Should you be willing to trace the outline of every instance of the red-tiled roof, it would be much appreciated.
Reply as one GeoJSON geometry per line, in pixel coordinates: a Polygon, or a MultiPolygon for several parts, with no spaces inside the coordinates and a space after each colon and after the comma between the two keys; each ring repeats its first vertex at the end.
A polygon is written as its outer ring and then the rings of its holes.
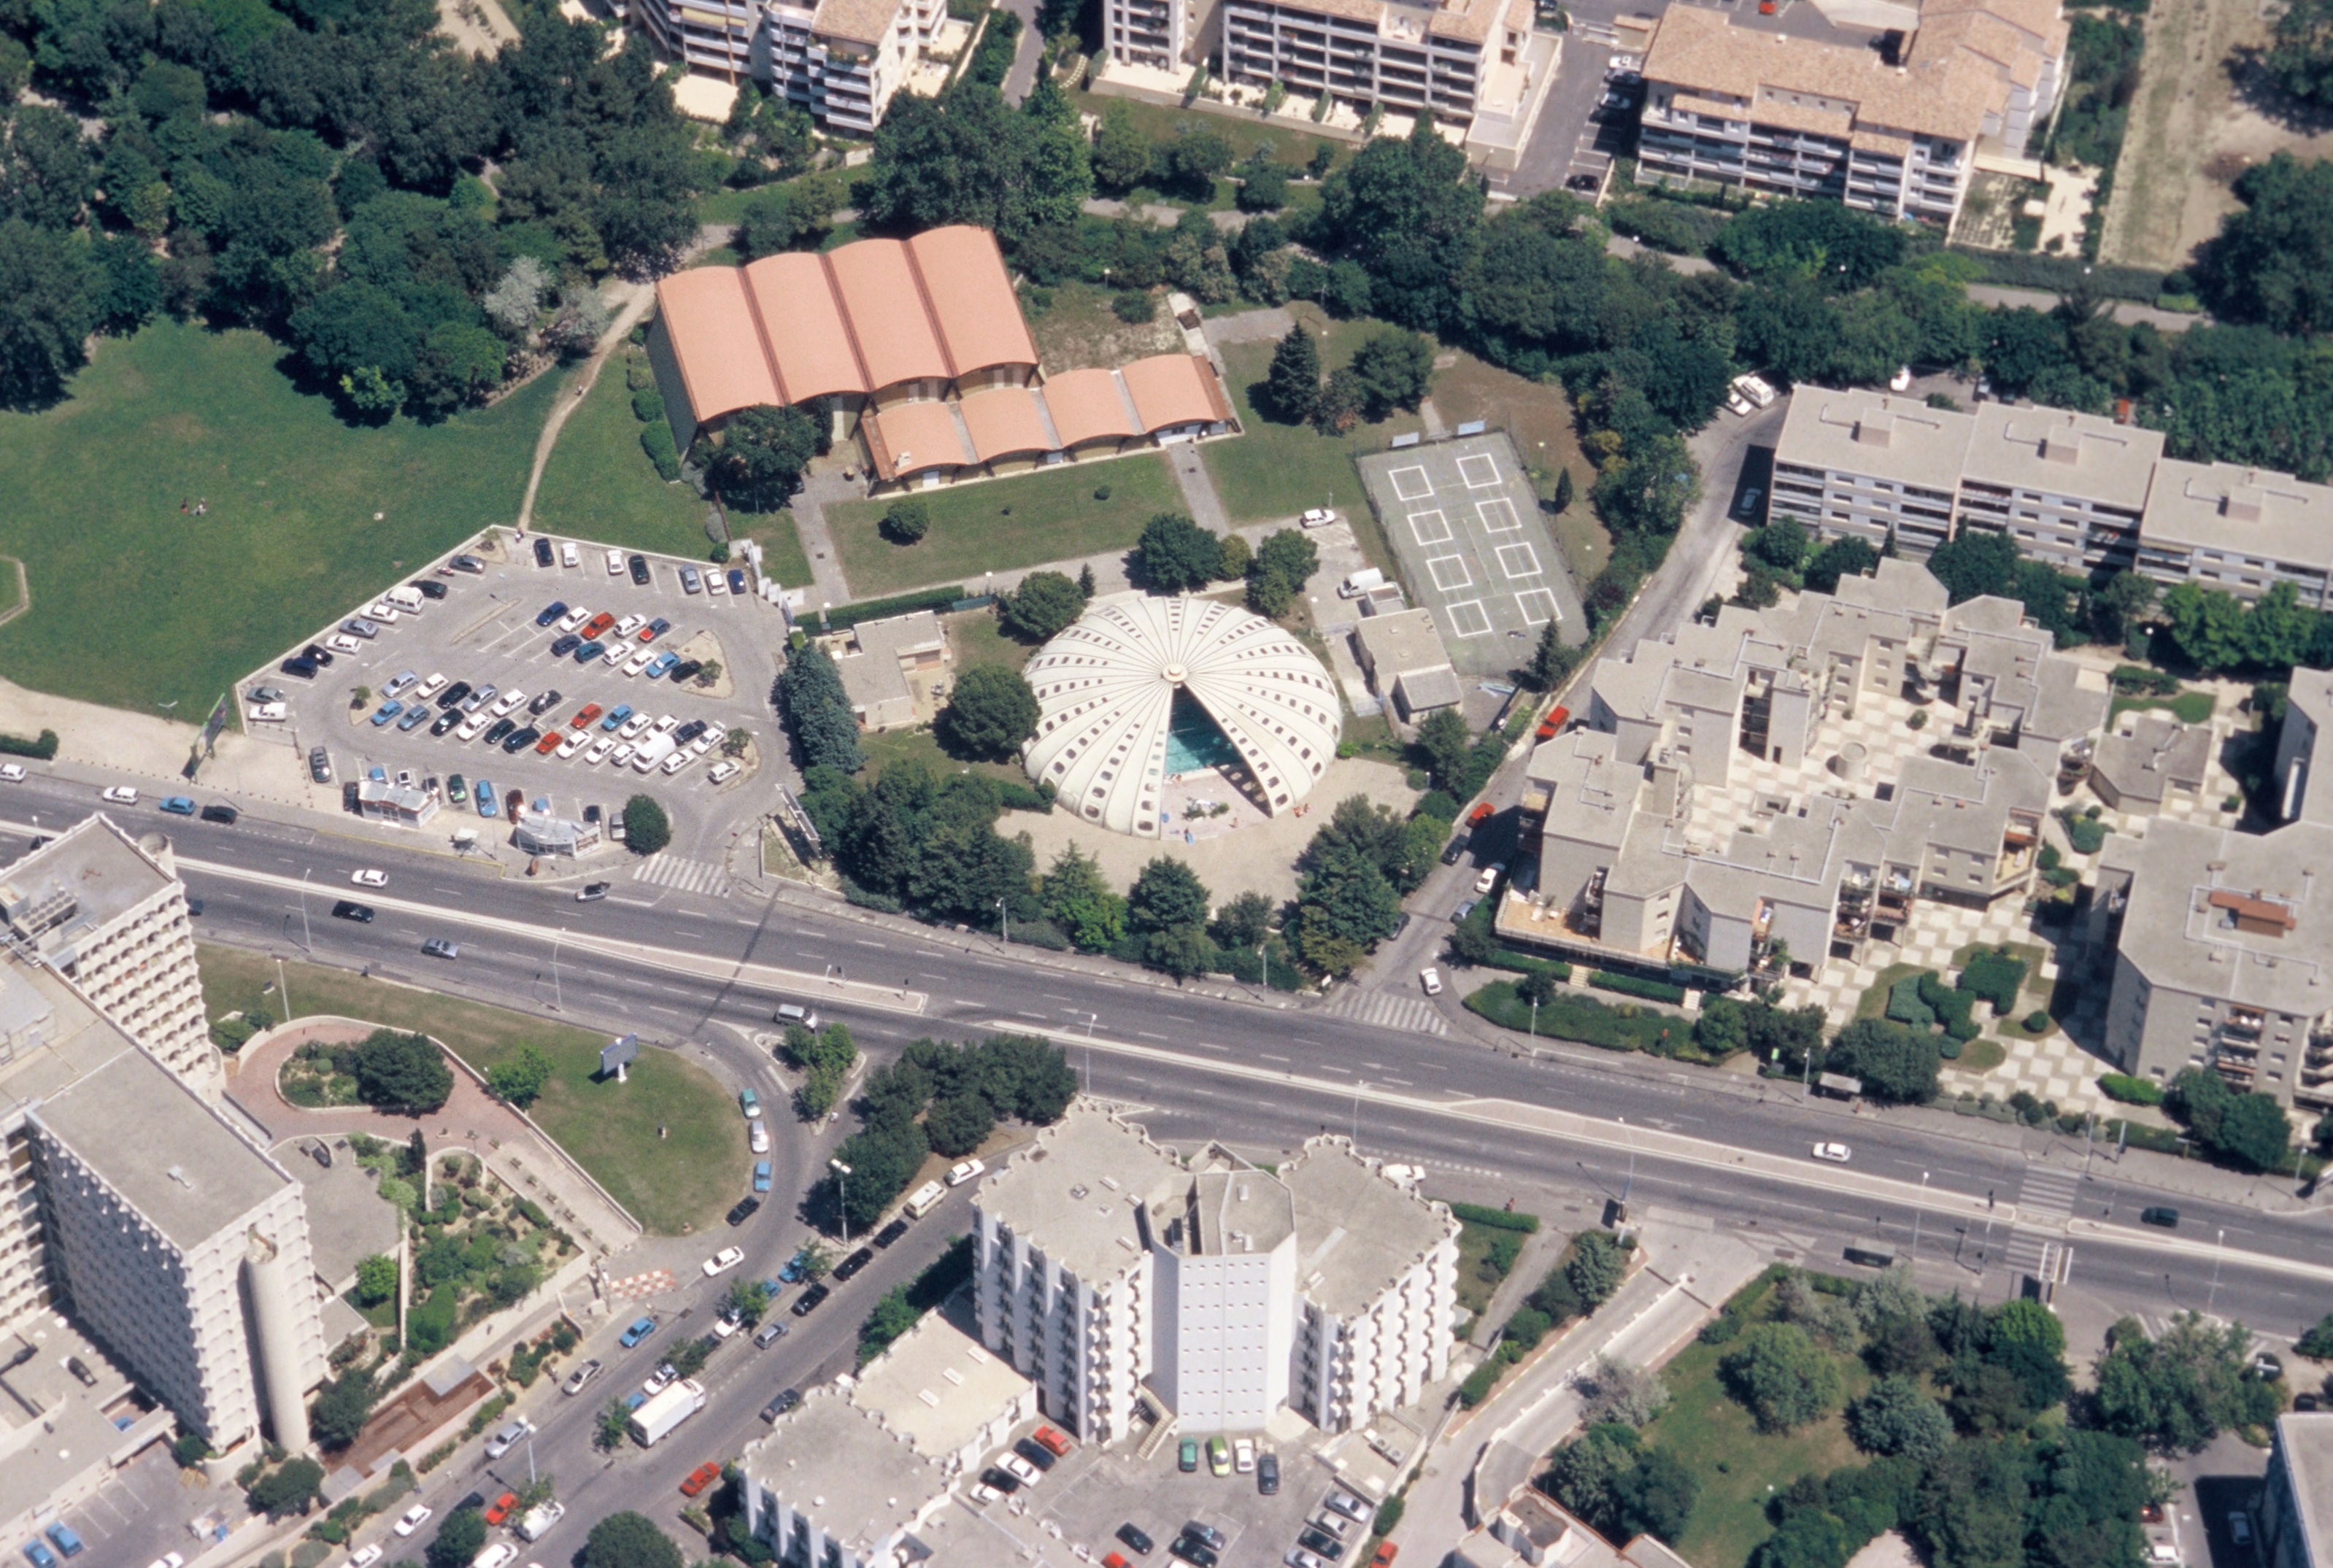
{"type": "Polygon", "coordinates": [[[1186,354],[1167,354],[1138,360],[1121,368],[1120,371],[1146,434],[1188,423],[1226,421],[1231,417],[1211,365],[1205,359],[1186,354]]]}
{"type": "Polygon", "coordinates": [[[905,473],[916,473],[928,468],[966,466],[977,461],[965,445],[950,404],[934,401],[906,403],[864,416],[862,426],[878,477],[888,482],[905,473]]]}
{"type": "Polygon", "coordinates": [[[1078,369],[1050,377],[1043,388],[1043,397],[1056,433],[1065,449],[1106,437],[1130,438],[1146,434],[1133,420],[1114,372],[1101,369],[1078,369]]]}
{"type": "Polygon", "coordinates": [[[787,253],[755,261],[743,269],[747,290],[762,321],[779,325],[766,339],[784,401],[796,404],[816,397],[871,391],[852,340],[850,330],[821,257],[813,253],[787,253]]]}
{"type": "Polygon", "coordinates": [[[1026,388],[1007,387],[981,391],[963,398],[957,406],[978,462],[986,463],[1005,455],[1051,451],[1056,445],[1043,425],[1033,394],[1026,388]]]}
{"type": "Polygon", "coordinates": [[[658,305],[687,395],[699,420],[754,405],[783,401],[763,345],[739,270],[732,268],[703,268],[674,274],[658,283],[658,305]],[[713,345],[729,345],[724,351],[710,351],[713,345]]]}

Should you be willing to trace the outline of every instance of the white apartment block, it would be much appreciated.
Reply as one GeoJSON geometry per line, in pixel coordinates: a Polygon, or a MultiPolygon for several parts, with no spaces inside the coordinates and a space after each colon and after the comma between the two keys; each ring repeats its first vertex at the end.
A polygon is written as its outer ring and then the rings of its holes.
{"type": "Polygon", "coordinates": [[[684,62],[691,71],[721,75],[734,81],[752,72],[754,43],[761,26],[760,0],[629,0],[617,5],[619,12],[644,27],[663,53],[684,62]]]}
{"type": "Polygon", "coordinates": [[[666,53],[686,62],[690,69],[734,81],[751,77],[809,111],[823,128],[839,135],[871,137],[894,95],[938,36],[947,18],[944,0],[814,0],[809,5],[782,0],[630,0],[630,12],[666,53]]]}
{"type": "Polygon", "coordinates": [[[1186,1162],[1112,1114],[1080,1104],[982,1186],[975,1200],[974,1303],[983,1342],[1036,1383],[1047,1414],[1091,1442],[1125,1436],[1138,1399],[1153,1398],[1186,1423],[1234,1431],[1260,1429],[1284,1405],[1333,1431],[1362,1424],[1372,1412],[1407,1402],[1445,1372],[1455,1312],[1457,1225],[1445,1209],[1395,1183],[1339,1140],[1313,1139],[1300,1160],[1275,1177],[1215,1148],[1186,1162]]]}
{"type": "MultiPolygon", "coordinates": [[[[1496,70],[1519,66],[1533,24],[1533,0],[1452,0],[1438,5],[1397,0],[1221,0],[1223,73],[1234,83],[1267,88],[1276,82],[1294,92],[1316,97],[1324,92],[1363,111],[1378,107],[1402,114],[1429,113],[1443,123],[1464,126],[1473,121],[1496,70]]],[[[1123,56],[1118,31],[1111,33],[1112,55],[1139,63],[1176,65],[1196,58],[1188,50],[1206,44],[1204,17],[1195,31],[1184,19],[1188,0],[1108,0],[1110,11],[1128,11],[1123,56]],[[1163,2],[1167,24],[1137,26],[1137,18],[1157,16],[1163,2]],[[1183,50],[1161,59],[1161,48],[1179,37],[1183,50]]]]}
{"type": "Polygon", "coordinates": [[[2166,459],[2155,464],[2142,527],[2136,569],[2165,583],[2190,582],[2253,599],[2280,583],[2292,584],[2302,605],[2319,609],[2333,608],[2333,489],[2288,475],[2225,463],[2202,464],[2166,459]]]}
{"type": "Polygon", "coordinates": [[[101,814],[85,818],[0,872],[0,918],[8,938],[70,977],[89,999],[206,1097],[216,1098],[223,1083],[220,1057],[209,1039],[190,920],[168,841],[158,834],[135,841],[101,814]]]}
{"type": "Polygon", "coordinates": [[[2062,88],[2067,24],[2050,0],[1930,0],[1896,62],[1878,53],[1735,26],[1722,11],[1674,6],[1661,18],[1642,69],[1648,86],[1640,125],[1639,178],[1665,177],[1738,186],[1775,195],[1836,199],[1893,220],[1915,218],[1949,225],[1961,209],[1981,146],[2021,155],[2033,127],[2049,116],[2062,88]]]}

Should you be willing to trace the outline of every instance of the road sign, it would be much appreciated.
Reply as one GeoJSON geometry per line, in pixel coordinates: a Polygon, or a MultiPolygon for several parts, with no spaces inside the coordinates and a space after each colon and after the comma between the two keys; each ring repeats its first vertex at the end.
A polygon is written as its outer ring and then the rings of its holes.
{"type": "Polygon", "coordinates": [[[638,1056],[638,1036],[629,1034],[613,1040],[600,1050],[600,1073],[602,1077],[613,1076],[620,1082],[625,1081],[624,1067],[638,1056]]]}

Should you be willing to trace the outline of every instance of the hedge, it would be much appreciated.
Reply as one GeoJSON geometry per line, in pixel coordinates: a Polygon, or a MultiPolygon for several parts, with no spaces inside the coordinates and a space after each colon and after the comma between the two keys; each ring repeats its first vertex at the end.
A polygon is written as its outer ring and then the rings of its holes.
{"type": "Polygon", "coordinates": [[[25,756],[43,760],[53,760],[59,748],[59,738],[53,730],[43,729],[36,739],[27,740],[14,735],[0,734],[0,753],[25,756]]]}
{"type": "Polygon", "coordinates": [[[1960,246],[1947,246],[1954,253],[1975,260],[1982,267],[1981,282],[2006,287],[2022,287],[2067,294],[2086,289],[2093,294],[2128,299],[2153,306],[2163,292],[2164,272],[2157,270],[2086,263],[2079,257],[2058,257],[2037,253],[1986,251],[1960,246]]]}
{"type": "Polygon", "coordinates": [[[1919,1030],[1933,1027],[1936,1020],[1935,1012],[1921,998],[1922,981],[1934,978],[1925,970],[1898,980],[1890,989],[1885,1017],[1919,1030]]]}
{"type": "Polygon", "coordinates": [[[1050,812],[1054,805],[1055,792],[1050,785],[1032,786],[1013,780],[999,781],[998,789],[1000,802],[1005,809],[1029,811],[1042,814],[1050,812]]]}
{"type": "Polygon", "coordinates": [[[1455,1216],[1463,1221],[1493,1229],[1535,1234],[1541,1227],[1540,1216],[1468,1203],[1451,1201],[1448,1206],[1455,1216]]]}
{"type": "Polygon", "coordinates": [[[644,423],[652,423],[663,420],[667,415],[664,401],[656,387],[652,386],[632,391],[631,404],[636,418],[644,423]]]}
{"type": "Polygon", "coordinates": [[[1303,979],[1284,950],[1275,942],[1262,959],[1254,951],[1243,947],[1232,949],[1216,948],[1209,965],[1209,973],[1226,973],[1245,984],[1267,983],[1274,990],[1293,992],[1303,989],[1303,979]]]}
{"type": "Polygon", "coordinates": [[[681,463],[669,426],[660,420],[644,425],[640,436],[641,445],[662,479],[668,483],[678,480],[681,473],[681,463]]]}
{"type": "MultiPolygon", "coordinates": [[[[1690,1045],[1690,1025],[1670,1015],[1639,1011],[1632,1007],[1611,1007],[1589,998],[1560,995],[1537,1009],[1535,1031],[1539,1036],[1573,1040],[1608,1049],[1671,1055],[1690,1045]]],[[[1499,1026],[1520,1033],[1533,1029],[1531,1008],[1517,995],[1512,981],[1493,981],[1464,998],[1464,1007],[1499,1026]]]]}
{"type": "Polygon", "coordinates": [[[2161,1104],[2165,1097],[2165,1086],[2149,1080],[2122,1074],[2111,1073],[2101,1076],[2098,1081],[2100,1089],[2108,1098],[2121,1103],[2152,1106],[2161,1104]]]}
{"type": "Polygon", "coordinates": [[[2025,961],[2000,948],[1979,952],[1964,967],[1955,984],[1958,990],[1970,992],[1991,1002],[1997,1017],[2006,1018],[2013,1011],[2026,972],[2025,961]]]}
{"type": "Polygon", "coordinates": [[[962,584],[933,588],[830,608],[821,612],[827,630],[842,630],[863,621],[877,620],[924,609],[943,609],[967,598],[962,584]]]}
{"type": "Polygon", "coordinates": [[[1590,973],[1588,982],[1591,987],[1651,1000],[1675,1005],[1684,1002],[1686,993],[1685,988],[1670,983],[1631,975],[1599,970],[1590,973]]]}

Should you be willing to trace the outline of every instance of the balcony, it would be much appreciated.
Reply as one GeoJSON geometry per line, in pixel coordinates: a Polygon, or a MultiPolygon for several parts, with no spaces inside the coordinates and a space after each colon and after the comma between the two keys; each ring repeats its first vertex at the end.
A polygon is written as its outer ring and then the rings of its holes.
{"type": "Polygon", "coordinates": [[[2257,1042],[2263,1029],[2265,1018],[2261,1011],[2232,1006],[2220,1024],[2218,1033],[2222,1039],[2257,1042]]]}

